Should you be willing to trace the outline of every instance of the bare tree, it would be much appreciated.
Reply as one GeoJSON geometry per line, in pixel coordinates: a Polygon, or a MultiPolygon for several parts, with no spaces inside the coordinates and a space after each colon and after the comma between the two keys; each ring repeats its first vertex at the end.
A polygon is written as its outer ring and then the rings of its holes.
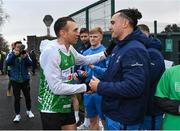
{"type": "Polygon", "coordinates": [[[8,52],[9,51],[9,47],[7,42],[0,33],[0,51],[8,52]]]}
{"type": "MultiPolygon", "coordinates": [[[[0,0],[0,27],[2,27],[4,22],[5,22],[5,20],[9,17],[8,14],[3,11],[3,2],[4,1],[0,0]]],[[[0,52],[1,50],[7,52],[8,52],[9,48],[8,50],[8,45],[6,40],[4,39],[2,34],[0,34],[0,52]]]]}
{"type": "Polygon", "coordinates": [[[9,16],[8,14],[4,12],[3,7],[3,2],[4,1],[0,0],[0,28],[5,21],[6,20],[10,17],[9,16]]]}

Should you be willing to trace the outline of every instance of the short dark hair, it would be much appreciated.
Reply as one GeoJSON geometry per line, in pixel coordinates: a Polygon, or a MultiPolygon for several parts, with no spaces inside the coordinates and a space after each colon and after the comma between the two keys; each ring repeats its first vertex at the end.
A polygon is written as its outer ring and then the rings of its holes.
{"type": "Polygon", "coordinates": [[[89,34],[89,30],[86,28],[81,28],[80,30],[80,34],[85,33],[89,34]]]}
{"type": "Polygon", "coordinates": [[[76,22],[70,17],[62,17],[58,19],[57,20],[54,25],[54,30],[57,37],[59,36],[59,31],[63,29],[67,24],[68,21],[76,22]]]}
{"type": "Polygon", "coordinates": [[[142,14],[138,11],[139,10],[134,8],[130,9],[131,8],[127,9],[123,9],[116,12],[115,14],[118,13],[120,13],[120,17],[121,16],[127,19],[128,19],[132,27],[135,28],[138,22],[139,21],[137,20],[142,18],[142,14]]]}
{"type": "Polygon", "coordinates": [[[144,24],[140,24],[137,26],[141,29],[139,30],[145,31],[149,33],[150,33],[150,30],[148,26],[144,24]]]}
{"type": "Polygon", "coordinates": [[[14,43],[14,47],[15,46],[18,44],[22,44],[22,42],[21,41],[17,41],[14,43]]]}

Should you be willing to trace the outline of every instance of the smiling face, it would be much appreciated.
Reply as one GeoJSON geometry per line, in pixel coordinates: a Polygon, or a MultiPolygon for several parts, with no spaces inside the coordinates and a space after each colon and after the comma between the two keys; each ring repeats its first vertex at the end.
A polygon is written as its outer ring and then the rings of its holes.
{"type": "Polygon", "coordinates": [[[99,45],[100,42],[101,44],[102,38],[102,34],[99,33],[99,32],[95,32],[97,33],[90,34],[90,40],[91,46],[95,47],[99,45]]]}
{"type": "Polygon", "coordinates": [[[103,32],[101,28],[100,27],[96,27],[94,28],[89,31],[90,41],[91,46],[95,48],[100,44],[103,38],[103,32]]]}

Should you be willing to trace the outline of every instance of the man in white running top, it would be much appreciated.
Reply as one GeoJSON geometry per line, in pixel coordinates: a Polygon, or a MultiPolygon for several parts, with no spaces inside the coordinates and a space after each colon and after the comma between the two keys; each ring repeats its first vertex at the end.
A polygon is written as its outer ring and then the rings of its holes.
{"type": "Polygon", "coordinates": [[[43,129],[47,129],[49,130],[54,129],[58,130],[60,129],[64,130],[67,129],[72,130],[76,129],[76,123],[73,110],[72,105],[71,95],[87,91],[91,88],[85,84],[72,84],[74,77],[74,65],[82,65],[91,64],[99,61],[105,59],[109,55],[110,55],[112,50],[115,45],[111,44],[105,51],[97,54],[88,56],[84,56],[80,54],[74,49],[72,45],[76,43],[78,39],[79,34],[78,29],[76,22],[72,18],[68,17],[63,17],[58,19],[55,23],[54,28],[57,39],[50,41],[42,41],[40,49],[41,49],[40,62],[41,69],[40,82],[39,94],[38,98],[39,104],[39,109],[41,113],[41,117],[43,129]]]}

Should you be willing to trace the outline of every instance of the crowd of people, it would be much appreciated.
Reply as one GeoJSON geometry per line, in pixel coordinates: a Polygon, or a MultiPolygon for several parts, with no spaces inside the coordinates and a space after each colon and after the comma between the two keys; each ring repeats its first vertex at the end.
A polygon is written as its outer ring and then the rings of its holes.
{"type": "MultiPolygon", "coordinates": [[[[160,41],[152,36],[148,26],[144,24],[138,24],[138,20],[142,18],[142,14],[136,9],[123,9],[118,11],[112,16],[109,29],[112,35],[112,39],[106,48],[102,42],[103,38],[103,30],[99,27],[95,27],[91,29],[82,28],[79,33],[77,23],[71,17],[62,17],[57,20],[54,25],[54,29],[57,39],[53,40],[45,40],[41,41],[40,50],[41,54],[39,59],[40,67],[40,79],[38,99],[39,104],[38,108],[40,112],[43,130],[73,130],[78,129],[87,130],[98,130],[102,129],[109,130],[141,130],[180,129],[178,124],[180,117],[180,77],[178,77],[180,73],[180,65],[165,70],[164,58],[162,54],[162,45],[160,41]],[[79,120],[79,100],[77,96],[79,93],[83,102],[84,110],[84,122],[78,127],[76,126],[79,120]],[[73,47],[80,37],[81,45],[76,49],[73,47]]],[[[26,112],[29,118],[33,118],[34,114],[31,111],[30,80],[28,68],[32,65],[32,74],[35,75],[35,70],[37,62],[33,49],[30,54],[21,50],[22,48],[22,42],[18,41],[14,43],[11,53],[7,54],[6,61],[8,68],[9,83],[13,90],[15,115],[14,122],[19,122],[21,118],[20,113],[20,94],[23,93],[25,98],[27,111],[26,112]]],[[[10,86],[8,90],[10,93],[10,86]]],[[[2,60],[2,54],[0,57],[2,60]]]]}

